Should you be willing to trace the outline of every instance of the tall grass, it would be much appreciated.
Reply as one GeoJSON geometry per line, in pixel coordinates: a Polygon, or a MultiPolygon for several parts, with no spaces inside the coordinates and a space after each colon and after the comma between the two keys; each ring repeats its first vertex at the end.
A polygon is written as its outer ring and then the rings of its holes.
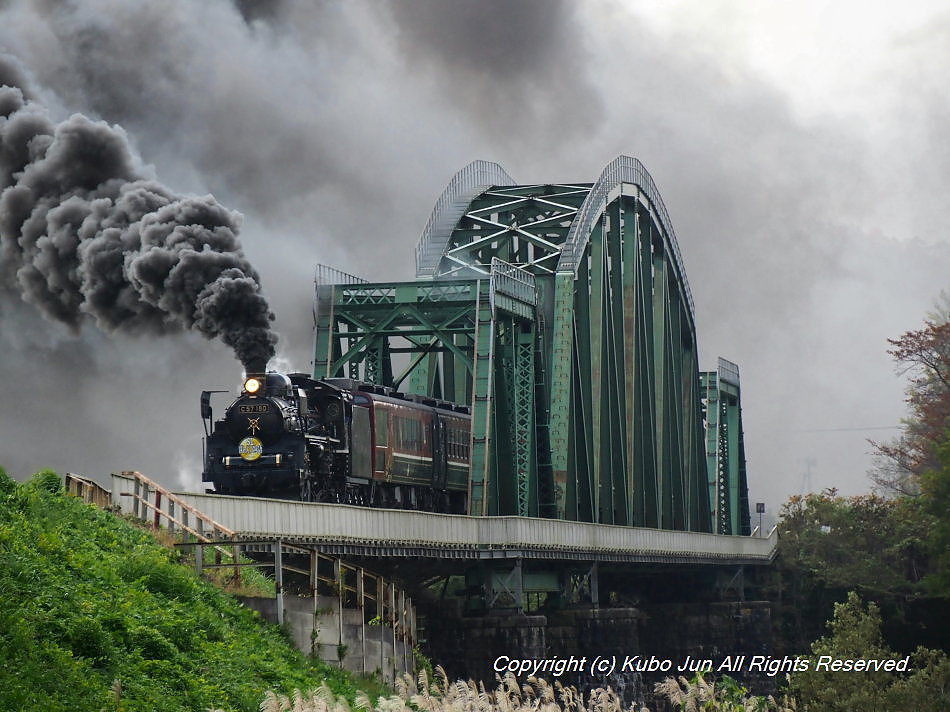
{"type": "MultiPolygon", "coordinates": [[[[651,712],[648,708],[632,704],[626,707],[618,695],[610,688],[597,688],[584,695],[573,687],[531,676],[522,684],[509,672],[504,678],[497,678],[497,686],[493,691],[471,680],[451,682],[442,666],[437,666],[431,680],[424,669],[415,679],[406,674],[395,682],[395,694],[378,698],[375,703],[364,692],[357,692],[354,707],[360,712],[651,712]]],[[[771,697],[748,697],[747,690],[730,678],[724,676],[719,682],[707,682],[700,674],[691,680],[668,678],[654,687],[656,695],[667,700],[681,712],[796,712],[795,701],[778,702],[771,697]]],[[[298,690],[290,697],[268,692],[260,707],[261,712],[352,712],[345,699],[335,695],[324,685],[305,695],[298,690]]]]}
{"type": "Polygon", "coordinates": [[[765,697],[748,696],[748,691],[729,676],[724,676],[718,681],[710,682],[705,680],[702,674],[698,674],[690,681],[681,676],[677,679],[670,677],[655,685],[655,693],[666,698],[682,712],[796,712],[797,708],[795,700],[786,698],[780,702],[771,696],[765,697]]]}
{"type": "MultiPolygon", "coordinates": [[[[642,708],[624,708],[620,699],[611,689],[598,689],[585,696],[572,687],[566,687],[555,681],[553,686],[545,680],[531,677],[521,685],[511,673],[499,679],[495,690],[489,691],[483,684],[472,681],[450,681],[442,666],[436,666],[432,680],[424,669],[415,679],[406,674],[395,681],[395,694],[377,699],[375,703],[364,692],[357,692],[354,707],[361,712],[649,712],[642,708]]],[[[268,692],[260,707],[261,712],[351,712],[345,699],[335,695],[324,685],[305,695],[297,691],[290,697],[268,692]]]]}

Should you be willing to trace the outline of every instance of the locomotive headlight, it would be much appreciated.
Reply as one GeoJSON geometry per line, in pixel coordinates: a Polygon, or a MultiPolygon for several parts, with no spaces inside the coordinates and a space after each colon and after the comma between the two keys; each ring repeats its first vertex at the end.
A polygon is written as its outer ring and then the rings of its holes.
{"type": "Polygon", "coordinates": [[[259,380],[255,378],[248,378],[244,384],[244,388],[246,392],[253,394],[257,393],[259,391],[261,384],[259,380]]]}

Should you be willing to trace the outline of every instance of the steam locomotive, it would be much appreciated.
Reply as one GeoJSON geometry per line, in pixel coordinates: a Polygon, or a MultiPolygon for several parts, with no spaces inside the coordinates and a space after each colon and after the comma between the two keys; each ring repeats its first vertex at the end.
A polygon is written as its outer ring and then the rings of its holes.
{"type": "Polygon", "coordinates": [[[213,483],[214,493],[295,499],[466,514],[467,508],[471,416],[470,408],[343,378],[316,380],[304,374],[270,372],[248,375],[238,398],[229,405],[220,421],[213,418],[210,391],[201,392],[201,413],[205,429],[203,481],[213,483]]]}

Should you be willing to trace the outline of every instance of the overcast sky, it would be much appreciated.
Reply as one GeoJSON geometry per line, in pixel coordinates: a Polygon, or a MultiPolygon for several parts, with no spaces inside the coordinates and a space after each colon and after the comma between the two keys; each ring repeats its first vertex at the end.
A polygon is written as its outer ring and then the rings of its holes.
{"type": "MultiPolygon", "coordinates": [[[[620,153],[638,157],[651,172],[670,211],[696,305],[701,366],[713,367],[719,354],[740,364],[751,499],[775,509],[792,494],[833,486],[850,495],[869,490],[870,439],[888,439],[904,414],[903,383],[886,352],[886,339],[918,326],[950,279],[950,90],[950,16],[942,2],[863,3],[686,1],[426,0],[321,2],[193,0],[56,2],[0,0],[0,50],[16,58],[35,94],[58,122],[77,112],[123,127],[147,174],[179,193],[210,194],[244,216],[240,238],[277,316],[280,362],[300,371],[310,368],[312,271],[319,262],[374,280],[410,280],[414,274],[413,249],[437,197],[455,172],[474,159],[496,160],[519,182],[592,181],[620,153]]],[[[106,482],[109,471],[135,468],[171,486],[200,487],[200,389],[235,388],[242,370],[228,348],[195,335],[147,338],[103,334],[90,322],[76,334],[43,319],[34,307],[0,291],[1,463],[19,477],[43,466],[83,472],[106,482]]]]}

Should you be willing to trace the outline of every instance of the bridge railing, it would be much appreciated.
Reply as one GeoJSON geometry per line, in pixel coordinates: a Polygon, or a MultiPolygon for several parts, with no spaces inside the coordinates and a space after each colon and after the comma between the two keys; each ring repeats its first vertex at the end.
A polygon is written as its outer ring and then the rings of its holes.
{"type": "Polygon", "coordinates": [[[318,287],[325,285],[356,284],[366,284],[367,280],[327,265],[317,264],[315,271],[315,283],[318,287]]]}
{"type": "Polygon", "coordinates": [[[122,512],[149,523],[156,530],[164,526],[171,533],[180,532],[187,543],[195,543],[196,566],[199,571],[203,568],[203,553],[205,544],[211,544],[216,552],[216,565],[222,555],[230,558],[234,567],[234,578],[237,582],[240,577],[240,546],[236,532],[221,524],[167,489],[137,471],[124,471],[113,475],[112,501],[117,504],[122,512]],[[223,540],[234,541],[226,548],[219,543],[223,540]]]}
{"type": "MultiPolygon", "coordinates": [[[[338,608],[335,612],[340,646],[344,643],[344,610],[351,608],[359,610],[362,618],[361,651],[362,666],[356,672],[368,672],[377,667],[385,671],[389,670],[384,660],[370,661],[367,656],[366,625],[390,629],[386,634],[393,651],[401,651],[398,670],[411,671],[415,663],[410,654],[416,639],[416,613],[411,597],[394,582],[374,572],[345,563],[340,558],[324,554],[313,548],[303,548],[278,537],[261,537],[259,541],[249,540],[205,513],[197,506],[138,472],[125,471],[112,474],[113,489],[109,499],[120,507],[121,511],[147,523],[152,528],[182,533],[184,540],[180,546],[194,546],[198,573],[204,568],[233,567],[235,583],[240,580],[240,567],[273,567],[276,591],[276,623],[284,624],[283,578],[286,572],[308,575],[314,602],[322,589],[338,600],[338,608]],[[284,562],[284,555],[308,555],[310,563],[307,569],[301,569],[284,562]],[[256,552],[273,554],[273,563],[242,560],[242,554],[256,552]],[[203,558],[204,547],[212,547],[215,552],[215,564],[204,565],[203,558]],[[230,559],[230,563],[221,563],[222,554],[230,559]]],[[[73,487],[79,490],[91,481],[73,476],[73,487]]]]}
{"type": "Polygon", "coordinates": [[[88,504],[93,504],[101,508],[106,508],[112,505],[111,492],[92,480],[77,474],[67,472],[65,476],[65,486],[67,491],[71,494],[78,497],[88,504]]]}
{"type": "Polygon", "coordinates": [[[695,313],[693,301],[675,232],[667,209],[652,176],[638,159],[622,155],[610,162],[604,169],[571,225],[558,266],[558,271],[575,270],[581,258],[591,231],[607,204],[608,194],[620,183],[627,182],[638,186],[655,211],[671,253],[691,315],[695,313]]]}
{"type": "Polygon", "coordinates": [[[344,613],[347,609],[359,611],[361,633],[358,637],[361,644],[361,664],[354,671],[365,673],[370,672],[375,668],[388,672],[384,654],[382,636],[386,635],[389,639],[387,643],[392,645],[393,655],[397,655],[401,645],[402,659],[399,668],[404,671],[412,671],[415,662],[411,658],[411,649],[416,641],[416,611],[411,597],[396,582],[360,566],[349,564],[338,557],[330,556],[311,549],[311,585],[313,601],[317,601],[321,582],[336,599],[338,606],[335,617],[338,627],[339,644],[345,643],[344,613]],[[380,658],[378,662],[369,660],[367,648],[367,625],[380,627],[380,658]],[[329,566],[328,575],[320,575],[329,566]],[[382,629],[389,628],[388,633],[382,629]]]}
{"type": "Polygon", "coordinates": [[[777,531],[766,537],[730,536],[512,516],[476,517],[346,506],[211,495],[188,494],[188,501],[226,523],[244,536],[265,535],[292,541],[320,541],[325,551],[392,550],[393,555],[427,555],[445,558],[481,558],[498,556],[557,557],[578,559],[601,558],[614,560],[731,561],[750,563],[768,563],[774,556],[777,544],[777,531]]]}
{"type": "Polygon", "coordinates": [[[514,181],[500,165],[492,162],[477,160],[464,167],[454,176],[437,201],[416,248],[416,262],[417,278],[431,278],[438,267],[452,231],[455,225],[464,213],[466,208],[477,195],[494,185],[501,186],[515,185],[514,181]]]}

